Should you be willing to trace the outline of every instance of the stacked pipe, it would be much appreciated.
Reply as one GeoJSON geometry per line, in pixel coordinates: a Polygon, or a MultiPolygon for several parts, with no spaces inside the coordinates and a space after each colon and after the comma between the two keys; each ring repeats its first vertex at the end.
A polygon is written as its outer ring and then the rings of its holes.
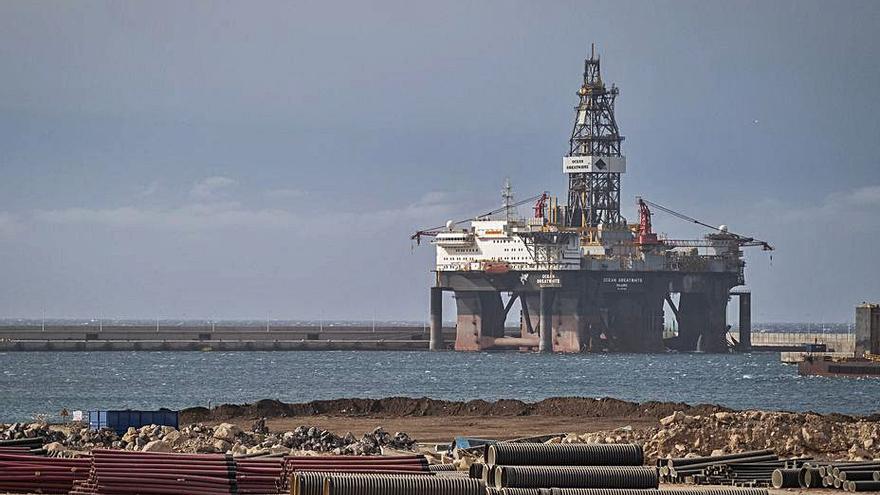
{"type": "Polygon", "coordinates": [[[501,489],[488,489],[488,495],[768,495],[768,491],[764,489],[750,488],[722,488],[700,489],[624,489],[602,488],[598,489],[582,488],[542,488],[538,489],[524,488],[505,488],[501,489]]]}
{"type": "Polygon", "coordinates": [[[136,494],[145,495],[167,495],[185,493],[192,495],[216,495],[237,493],[237,485],[235,464],[231,456],[219,454],[186,454],[150,453],[104,450],[94,450],[92,454],[92,462],[88,479],[76,482],[70,493],[76,495],[95,494],[118,495],[136,494]]]}
{"type": "MultiPolygon", "coordinates": [[[[828,463],[805,466],[798,473],[798,486],[810,488],[814,487],[835,488],[851,492],[874,491],[880,491],[880,460],[873,461],[828,463]]],[[[784,473],[774,474],[774,479],[791,475],[784,473]]]]}
{"type": "Polygon", "coordinates": [[[780,460],[749,463],[737,463],[714,466],[706,468],[703,474],[694,476],[695,482],[713,484],[728,484],[743,487],[764,487],[771,486],[774,472],[778,470],[785,471],[792,475],[785,478],[786,482],[792,482],[797,483],[797,473],[800,467],[804,466],[808,459],[778,459],[780,460]]]}
{"type": "Polygon", "coordinates": [[[486,465],[473,468],[470,474],[475,477],[479,475],[484,482],[498,489],[517,488],[593,488],[642,489],[657,488],[659,481],[656,468],[643,467],[644,455],[641,446],[633,444],[553,444],[499,443],[486,446],[484,457],[486,465]]]}
{"type": "Polygon", "coordinates": [[[19,493],[40,493],[65,494],[69,492],[77,481],[86,479],[89,472],[90,458],[52,458],[22,453],[0,452],[0,492],[19,493]]]}
{"type": "Polygon", "coordinates": [[[658,466],[663,482],[723,485],[729,485],[741,487],[766,487],[771,485],[775,470],[786,471],[777,475],[783,484],[797,483],[800,468],[806,465],[811,459],[804,458],[781,459],[770,450],[757,450],[740,453],[716,456],[681,458],[658,459],[658,466]]]}
{"type": "Polygon", "coordinates": [[[481,481],[469,478],[427,475],[363,473],[330,473],[324,480],[322,495],[476,495],[486,495],[486,487],[481,481]]]}
{"type": "Polygon", "coordinates": [[[283,465],[283,459],[276,457],[257,457],[253,458],[234,458],[235,472],[237,488],[239,494],[270,494],[276,492],[276,483],[282,471],[283,465]]]}
{"type": "MultiPolygon", "coordinates": [[[[284,458],[282,468],[275,487],[279,493],[291,493],[291,483],[298,472],[348,472],[371,473],[416,473],[428,473],[428,463],[426,457],[419,455],[387,456],[354,456],[333,455],[329,456],[289,456],[284,458]]],[[[309,484],[309,493],[315,490],[323,489],[323,479],[309,484]]]]}
{"type": "Polygon", "coordinates": [[[336,476],[393,476],[397,477],[402,476],[435,476],[437,473],[425,471],[418,472],[412,471],[385,471],[381,472],[365,470],[333,471],[312,471],[302,470],[294,473],[291,479],[291,488],[289,493],[293,495],[322,495],[324,491],[325,479],[336,476]]]}
{"type": "Polygon", "coordinates": [[[428,471],[433,472],[458,472],[456,466],[453,464],[432,464],[428,466],[428,471]]]}
{"type": "Polygon", "coordinates": [[[38,454],[46,453],[43,449],[44,441],[44,437],[35,437],[33,438],[29,438],[5,440],[0,440],[0,453],[17,453],[21,454],[25,453],[38,454]]]}

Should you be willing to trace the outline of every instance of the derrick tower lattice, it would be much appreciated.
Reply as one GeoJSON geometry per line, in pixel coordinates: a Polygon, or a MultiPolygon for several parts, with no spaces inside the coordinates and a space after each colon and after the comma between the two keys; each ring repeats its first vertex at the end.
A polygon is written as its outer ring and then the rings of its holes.
{"type": "Polygon", "coordinates": [[[614,112],[615,100],[619,92],[617,86],[606,87],[601,77],[600,60],[593,48],[589,59],[585,60],[582,87],[578,90],[579,102],[576,108],[575,119],[571,135],[569,152],[564,161],[564,170],[569,176],[569,192],[566,222],[567,226],[584,228],[605,225],[620,225],[626,223],[620,214],[620,176],[625,170],[625,159],[621,153],[621,144],[624,138],[620,135],[614,112]]]}

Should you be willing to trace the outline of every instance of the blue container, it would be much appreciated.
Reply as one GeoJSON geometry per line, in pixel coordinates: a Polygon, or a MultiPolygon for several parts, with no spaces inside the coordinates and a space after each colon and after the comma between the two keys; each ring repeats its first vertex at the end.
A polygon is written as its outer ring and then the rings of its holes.
{"type": "Polygon", "coordinates": [[[119,434],[124,434],[129,427],[139,428],[143,426],[153,424],[163,426],[170,426],[178,429],[178,411],[173,411],[165,409],[155,411],[123,410],[111,411],[89,411],[89,425],[92,430],[107,428],[114,430],[119,434]]]}
{"type": "Polygon", "coordinates": [[[470,437],[456,436],[452,444],[452,448],[465,449],[474,448],[497,443],[497,440],[470,437]]]}

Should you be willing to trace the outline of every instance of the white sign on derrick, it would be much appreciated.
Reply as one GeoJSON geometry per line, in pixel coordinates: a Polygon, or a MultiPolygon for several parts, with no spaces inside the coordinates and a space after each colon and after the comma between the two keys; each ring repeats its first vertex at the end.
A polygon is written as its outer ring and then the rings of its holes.
{"type": "Polygon", "coordinates": [[[622,173],[626,173],[626,160],[624,156],[567,156],[563,158],[563,171],[566,173],[588,173],[599,172],[622,173]]]}

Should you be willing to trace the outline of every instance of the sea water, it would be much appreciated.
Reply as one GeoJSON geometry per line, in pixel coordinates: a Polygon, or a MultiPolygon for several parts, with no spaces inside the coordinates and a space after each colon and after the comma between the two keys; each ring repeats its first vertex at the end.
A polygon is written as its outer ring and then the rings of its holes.
{"type": "Polygon", "coordinates": [[[57,415],[60,410],[181,408],[274,399],[291,403],[336,398],[380,398],[390,396],[428,397],[447,400],[512,399],[531,401],[558,396],[609,397],[638,402],[649,400],[720,404],[738,409],[760,409],[868,414],[880,412],[880,378],[799,377],[795,366],[781,364],[777,353],[716,354],[602,354],[546,355],[527,353],[385,352],[365,351],[242,352],[134,352],[0,352],[0,422],[25,421],[41,414],[57,415]]]}

